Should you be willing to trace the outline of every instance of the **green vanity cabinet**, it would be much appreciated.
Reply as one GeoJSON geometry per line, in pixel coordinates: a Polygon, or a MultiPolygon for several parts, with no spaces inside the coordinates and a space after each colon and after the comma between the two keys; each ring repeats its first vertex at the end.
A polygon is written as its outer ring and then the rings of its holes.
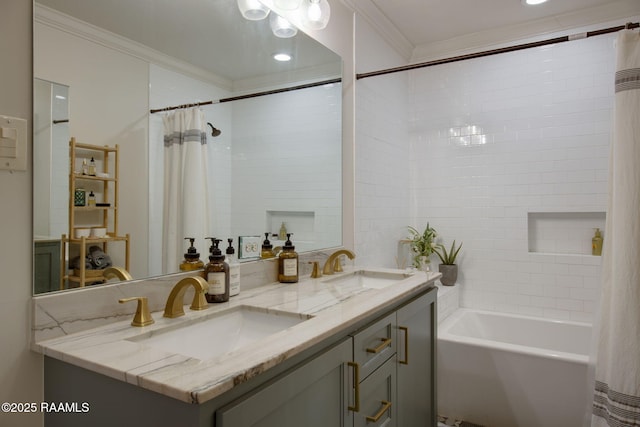
{"type": "Polygon", "coordinates": [[[368,427],[372,426],[397,427],[402,427],[399,423],[397,414],[398,410],[396,403],[397,399],[396,355],[394,355],[359,384],[360,407],[358,412],[354,414],[354,427],[368,427]]]}
{"type": "Polygon", "coordinates": [[[302,427],[348,426],[352,424],[352,414],[348,409],[348,366],[345,362],[351,358],[351,341],[347,338],[337,345],[272,382],[268,383],[216,412],[216,427],[302,427]]]}
{"type": "Polygon", "coordinates": [[[60,239],[51,239],[49,240],[34,240],[34,294],[44,293],[58,290],[60,289],[61,269],[61,243],[60,239]]]}
{"type": "Polygon", "coordinates": [[[436,290],[434,289],[399,308],[351,333],[349,338],[272,382],[218,410],[216,414],[216,427],[308,427],[319,426],[363,427],[380,426],[389,427],[436,426],[435,348],[436,330],[436,290]]]}
{"type": "Polygon", "coordinates": [[[398,393],[397,402],[398,426],[407,427],[437,426],[436,364],[435,362],[437,329],[436,294],[434,290],[422,296],[397,311],[398,359],[397,369],[398,393]]]}
{"type": "Polygon", "coordinates": [[[80,413],[45,413],[45,426],[50,427],[110,426],[114,425],[204,427],[380,427],[436,427],[435,347],[436,343],[436,302],[437,288],[425,289],[414,296],[360,320],[351,329],[343,330],[261,374],[204,403],[191,404],[45,356],[45,379],[44,400],[48,402],[88,402],[90,410],[80,413]]]}

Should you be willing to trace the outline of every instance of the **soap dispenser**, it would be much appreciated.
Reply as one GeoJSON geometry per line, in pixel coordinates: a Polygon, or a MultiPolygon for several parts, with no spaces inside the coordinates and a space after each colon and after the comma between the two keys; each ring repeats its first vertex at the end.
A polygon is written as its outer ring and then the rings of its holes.
{"type": "Polygon", "coordinates": [[[190,241],[190,246],[187,251],[184,255],[184,259],[180,266],[180,271],[191,271],[200,269],[204,267],[204,262],[200,260],[200,255],[197,250],[194,246],[195,238],[185,237],[184,239],[190,241]]]}
{"type": "Polygon", "coordinates": [[[287,229],[284,222],[282,222],[279,232],[278,237],[279,240],[285,240],[287,235],[287,229]]]}
{"type": "Polygon", "coordinates": [[[212,242],[210,249],[209,263],[205,266],[203,275],[208,284],[208,289],[205,294],[206,300],[210,303],[218,303],[227,302],[229,299],[230,284],[229,277],[229,265],[225,262],[225,258],[218,246],[222,239],[208,237],[212,242]]]}
{"type": "Polygon", "coordinates": [[[298,255],[295,251],[295,247],[290,240],[291,233],[287,233],[287,240],[278,258],[278,279],[280,283],[295,283],[299,281],[298,266],[298,255]]]}
{"type": "Polygon", "coordinates": [[[228,238],[227,240],[229,245],[226,250],[227,262],[229,266],[230,296],[234,296],[239,294],[240,290],[240,265],[235,255],[235,250],[232,244],[234,239],[228,238]]]}
{"type": "Polygon", "coordinates": [[[603,239],[599,228],[596,228],[594,237],[592,239],[592,255],[597,256],[601,256],[603,243],[603,239]]]}
{"type": "Polygon", "coordinates": [[[88,175],[91,176],[96,176],[96,165],[95,161],[93,157],[92,156],[88,166],[88,175]]]}
{"type": "Polygon", "coordinates": [[[268,238],[269,236],[269,232],[265,232],[265,239],[263,242],[261,250],[260,258],[264,259],[273,258],[274,258],[273,247],[271,243],[268,238]]]}

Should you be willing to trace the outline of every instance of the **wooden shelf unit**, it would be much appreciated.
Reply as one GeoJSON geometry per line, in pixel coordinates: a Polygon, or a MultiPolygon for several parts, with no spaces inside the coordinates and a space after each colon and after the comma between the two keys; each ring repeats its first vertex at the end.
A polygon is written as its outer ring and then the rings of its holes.
{"type": "MultiPolygon", "coordinates": [[[[67,257],[70,247],[78,246],[79,250],[80,261],[87,257],[87,245],[99,245],[107,255],[110,242],[124,242],[124,251],[125,269],[129,271],[130,251],[130,234],[120,235],[118,231],[119,159],[119,148],[117,144],[113,147],[78,143],[73,136],[69,142],[70,158],[69,191],[69,235],[63,234],[62,239],[63,248],[61,259],[62,266],[61,273],[60,289],[64,289],[67,281],[77,283],[81,286],[105,280],[98,270],[87,270],[84,262],[80,262],[80,268],[71,275],[67,257]],[[101,203],[108,203],[110,206],[75,206],[75,194],[81,182],[101,191],[101,203]],[[98,176],[88,175],[76,172],[78,166],[79,152],[98,159],[101,163],[101,167],[95,172],[102,174],[106,172],[107,176],[98,176]],[[76,229],[100,227],[107,229],[106,237],[87,237],[75,238],[76,229]],[[77,220],[87,215],[96,215],[97,220],[90,225],[79,224],[77,220]]],[[[89,202],[85,196],[85,203],[89,202]]]]}

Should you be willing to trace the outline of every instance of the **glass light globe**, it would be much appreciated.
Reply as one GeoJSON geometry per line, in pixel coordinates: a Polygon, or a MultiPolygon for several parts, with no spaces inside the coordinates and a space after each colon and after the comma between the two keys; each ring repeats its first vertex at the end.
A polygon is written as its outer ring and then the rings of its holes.
{"type": "Polygon", "coordinates": [[[293,10],[297,9],[300,5],[301,4],[301,0],[274,0],[274,5],[279,8],[285,10],[293,10]]]}
{"type": "Polygon", "coordinates": [[[262,4],[257,0],[237,0],[237,4],[240,11],[243,17],[248,20],[261,20],[267,17],[270,11],[270,9],[262,4]]]}
{"type": "Polygon", "coordinates": [[[302,19],[303,25],[309,29],[318,30],[324,29],[328,24],[330,17],[330,6],[327,0],[304,0],[302,19]]]}
{"type": "Polygon", "coordinates": [[[283,38],[287,38],[295,36],[297,33],[297,28],[291,24],[288,20],[274,13],[272,13],[270,17],[270,24],[273,34],[278,37],[283,38]]]}

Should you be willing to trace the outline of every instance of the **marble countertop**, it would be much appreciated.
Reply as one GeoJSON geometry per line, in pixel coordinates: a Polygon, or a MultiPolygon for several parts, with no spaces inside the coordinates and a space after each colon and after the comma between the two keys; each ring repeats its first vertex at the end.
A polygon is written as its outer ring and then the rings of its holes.
{"type": "MultiPolygon", "coordinates": [[[[390,286],[381,289],[345,288],[326,280],[337,276],[301,280],[295,284],[274,283],[245,291],[221,304],[210,304],[207,310],[193,311],[185,304],[185,316],[172,319],[162,317],[163,312],[153,312],[154,324],[144,327],[131,327],[131,319],[116,318],[112,323],[55,338],[36,340],[32,345],[33,350],[53,358],[189,403],[204,403],[338,333],[348,331],[361,321],[370,317],[396,302],[406,299],[433,285],[441,274],[418,272],[390,286]],[[210,317],[217,312],[240,306],[257,307],[267,311],[281,311],[298,314],[307,320],[229,353],[205,360],[165,351],[130,339],[154,331],[160,331],[168,327],[176,328],[210,317]]],[[[396,271],[400,270],[375,269],[379,271],[396,271]]]]}

